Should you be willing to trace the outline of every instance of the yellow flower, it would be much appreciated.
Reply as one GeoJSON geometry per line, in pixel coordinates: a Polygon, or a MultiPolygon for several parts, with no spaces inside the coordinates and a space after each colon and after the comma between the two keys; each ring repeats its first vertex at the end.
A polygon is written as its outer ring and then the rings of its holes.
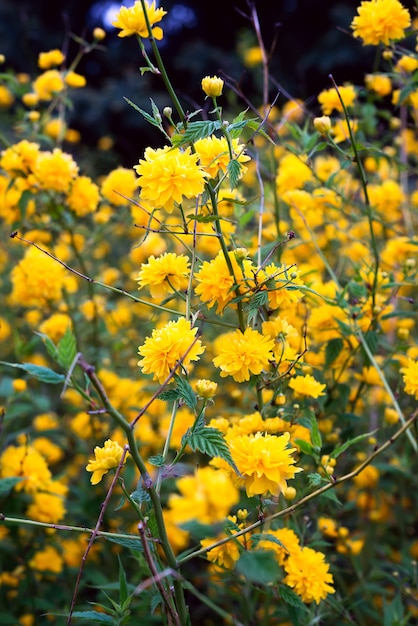
{"type": "Polygon", "coordinates": [[[304,376],[297,376],[292,378],[289,383],[289,388],[293,389],[298,395],[307,396],[314,398],[325,395],[324,390],[326,387],[326,385],[316,381],[312,375],[308,374],[304,376]]]}
{"type": "Polygon", "coordinates": [[[31,246],[26,252],[24,257],[13,269],[11,273],[11,278],[13,289],[10,298],[11,302],[20,306],[30,307],[33,306],[45,306],[51,301],[57,301],[61,300],[63,287],[65,282],[65,275],[63,267],[52,259],[35,248],[31,246]]]}
{"type": "MultiPolygon", "coordinates": [[[[329,115],[335,110],[339,112],[344,111],[336,89],[333,87],[327,90],[324,90],[319,94],[318,99],[324,115],[329,115]]],[[[347,85],[345,86],[338,86],[338,90],[344,103],[347,108],[353,105],[356,97],[355,88],[351,85],[347,85]]]]}
{"type": "Polygon", "coordinates": [[[11,174],[28,174],[32,171],[38,157],[40,148],[39,144],[25,140],[22,140],[1,152],[0,166],[7,172],[11,174]]]}
{"type": "Polygon", "coordinates": [[[47,493],[35,493],[33,501],[29,506],[26,512],[27,517],[40,522],[56,524],[60,522],[64,518],[66,511],[62,497],[58,495],[47,493]]]}
{"type": "Polygon", "coordinates": [[[327,116],[323,115],[325,116],[320,117],[316,117],[313,122],[315,129],[322,134],[326,134],[330,131],[331,127],[331,119],[327,116]]]}
{"type": "Polygon", "coordinates": [[[134,168],[139,176],[138,184],[141,188],[141,199],[147,200],[156,208],[164,208],[170,213],[173,209],[175,203],[180,204],[184,198],[194,198],[203,192],[205,181],[205,175],[203,169],[197,164],[198,154],[192,154],[189,147],[184,151],[168,146],[155,150],[149,147],[145,151],[144,158],[134,168]]]}
{"type": "Polygon", "coordinates": [[[325,536],[331,538],[338,538],[338,527],[337,523],[334,519],[322,516],[318,518],[317,523],[319,531],[325,536]]]}
{"type": "Polygon", "coordinates": [[[389,76],[382,74],[367,74],[365,77],[365,83],[368,89],[373,91],[382,97],[387,95],[391,93],[392,88],[392,84],[389,76]]]}
{"type": "Polygon", "coordinates": [[[128,168],[118,167],[107,175],[103,181],[101,187],[101,192],[104,197],[116,206],[121,206],[125,205],[130,201],[125,199],[133,197],[136,186],[136,178],[134,172],[128,168]]]}
{"type": "MultiPolygon", "coordinates": [[[[333,133],[335,143],[339,143],[350,139],[350,135],[348,126],[346,118],[343,120],[337,120],[337,121],[331,132],[333,133]]],[[[350,126],[353,133],[357,132],[358,124],[356,120],[350,120],[350,126]]]]}
{"type": "Polygon", "coordinates": [[[71,187],[71,190],[67,197],[67,201],[69,206],[79,218],[94,212],[98,205],[100,198],[98,186],[87,176],[81,176],[76,178],[71,187]]]}
{"type": "MultiPolygon", "coordinates": [[[[206,558],[210,561],[218,565],[227,569],[233,569],[241,554],[240,545],[243,546],[245,541],[244,536],[240,536],[222,545],[216,547],[210,550],[206,554],[206,558]]],[[[200,542],[203,548],[206,548],[227,536],[231,536],[231,532],[227,534],[223,532],[215,538],[202,539],[200,542]]],[[[229,520],[236,524],[236,516],[228,516],[229,520]]],[[[240,529],[244,526],[242,524],[238,526],[240,529]]],[[[232,529],[232,537],[235,535],[232,529]]]]}
{"type": "Polygon", "coordinates": [[[363,45],[377,45],[381,43],[389,45],[391,41],[402,39],[405,35],[405,29],[409,27],[411,20],[409,13],[398,0],[364,0],[357,9],[357,14],[352,21],[351,26],[353,30],[353,36],[363,39],[363,45]]]}
{"type": "Polygon", "coordinates": [[[402,368],[400,370],[403,375],[403,379],[405,386],[405,392],[410,395],[413,395],[418,401],[418,360],[408,359],[407,366],[402,368]]]}
{"type": "Polygon", "coordinates": [[[2,85],[0,85],[0,107],[5,109],[10,107],[13,103],[14,101],[14,97],[12,93],[6,86],[2,85]]]}
{"type": "Polygon", "coordinates": [[[37,105],[39,101],[39,97],[36,93],[28,92],[30,93],[23,94],[22,97],[22,102],[28,107],[33,107],[37,105]]]}
{"type": "Polygon", "coordinates": [[[244,64],[248,67],[252,67],[263,62],[263,55],[260,46],[252,46],[252,47],[244,49],[243,54],[243,58],[244,64]]]}
{"type": "MultiPolygon", "coordinates": [[[[120,463],[124,450],[117,442],[109,439],[104,442],[103,448],[97,446],[94,448],[95,460],[90,460],[86,468],[87,471],[93,472],[90,481],[92,485],[98,484],[102,479],[103,476],[111,469],[118,467],[120,463]]],[[[124,464],[126,461],[127,455],[125,455],[124,464]]]]}
{"type": "Polygon", "coordinates": [[[60,92],[64,89],[64,82],[60,73],[58,70],[48,70],[40,75],[33,83],[33,88],[39,99],[47,101],[52,99],[54,95],[60,92]]]}
{"type": "MultiPolygon", "coordinates": [[[[204,169],[210,178],[215,178],[218,172],[226,173],[228,164],[233,158],[241,164],[251,159],[243,150],[244,145],[239,143],[237,139],[232,140],[232,157],[230,156],[228,144],[226,138],[223,136],[219,138],[214,135],[196,141],[194,145],[200,164],[204,169]]],[[[241,166],[240,175],[245,174],[246,168],[241,166]]]]}
{"type": "Polygon", "coordinates": [[[58,550],[51,546],[47,546],[42,550],[37,552],[34,556],[29,562],[29,567],[38,571],[43,572],[45,571],[50,572],[57,574],[61,572],[63,568],[63,559],[61,555],[58,550]]]}
{"type": "Polygon", "coordinates": [[[418,59],[410,55],[403,55],[398,61],[396,65],[395,70],[399,72],[411,73],[415,71],[418,67],[418,59]]]}
{"type": "Polygon", "coordinates": [[[244,480],[247,497],[268,492],[276,496],[287,488],[287,480],[294,478],[295,474],[304,470],[294,466],[296,460],[291,456],[297,449],[288,447],[290,436],[289,432],[279,436],[270,435],[259,432],[254,435],[242,435],[227,441],[234,461],[244,480]]]}
{"type": "MultiPolygon", "coordinates": [[[[235,296],[233,289],[234,279],[230,272],[223,253],[221,250],[211,262],[204,261],[199,271],[196,273],[195,278],[199,283],[195,290],[196,295],[200,296],[200,299],[207,304],[208,308],[212,308],[216,303],[217,307],[217,313],[221,313],[225,307],[235,296]]],[[[234,251],[230,251],[228,254],[237,280],[242,279],[242,273],[241,269],[238,265],[234,251]]]]}
{"type": "Polygon", "coordinates": [[[101,41],[106,37],[106,33],[102,28],[98,27],[95,27],[93,31],[93,38],[97,41],[101,41]]]}
{"type": "Polygon", "coordinates": [[[221,95],[223,90],[224,82],[222,79],[216,76],[211,77],[207,76],[202,79],[201,84],[203,90],[206,95],[210,97],[217,97],[221,95]]]}
{"type": "Polygon", "coordinates": [[[313,175],[309,167],[305,164],[304,159],[294,154],[290,153],[284,156],[280,161],[276,182],[277,189],[279,194],[282,195],[288,190],[301,188],[304,184],[312,179],[313,175]]]}
{"type": "Polygon", "coordinates": [[[333,586],[333,577],[329,570],[329,566],[325,561],[324,554],[307,547],[305,547],[290,554],[284,565],[286,576],[283,582],[292,588],[301,598],[306,603],[316,602],[317,604],[329,594],[335,593],[333,586]]]}
{"type": "Polygon", "coordinates": [[[57,49],[54,49],[47,52],[40,52],[38,59],[38,66],[43,70],[47,70],[54,66],[61,65],[65,59],[65,57],[61,50],[57,49]]]}
{"type": "Polygon", "coordinates": [[[188,278],[190,271],[190,260],[184,255],[178,255],[174,253],[165,253],[156,259],[153,254],[148,258],[148,263],[143,263],[137,279],[140,287],[149,286],[152,297],[161,299],[174,291],[181,291],[187,289],[188,278]]]}
{"type": "Polygon", "coordinates": [[[63,152],[60,148],[56,148],[51,152],[47,151],[39,153],[34,169],[34,174],[43,189],[46,189],[59,192],[67,192],[72,181],[76,178],[78,171],[78,166],[71,155],[63,152]]]}
{"type": "Polygon", "coordinates": [[[24,491],[31,494],[35,493],[39,490],[43,490],[47,491],[52,479],[51,473],[43,456],[31,446],[22,445],[20,446],[9,446],[5,449],[0,458],[0,475],[2,478],[13,477],[22,477],[22,481],[15,485],[16,491],[24,491]]]}
{"type": "Polygon", "coordinates": [[[184,367],[187,367],[191,361],[197,361],[204,350],[200,339],[196,339],[197,328],[191,328],[190,324],[185,318],[180,318],[176,321],[171,321],[161,328],[152,330],[152,336],[146,338],[144,344],[138,348],[138,353],[143,357],[138,363],[144,374],[153,374],[153,380],[158,380],[161,384],[178,363],[181,360],[184,367]]]}
{"type": "Polygon", "coordinates": [[[66,74],[65,79],[64,79],[66,84],[70,87],[75,88],[80,88],[85,86],[86,84],[86,78],[82,75],[72,71],[71,71],[66,74]]]}
{"type": "MultiPolygon", "coordinates": [[[[127,37],[135,34],[143,38],[148,38],[150,35],[141,2],[137,0],[132,7],[121,7],[112,25],[122,30],[118,35],[120,37],[127,37]]],[[[167,12],[162,8],[156,8],[155,0],[151,4],[145,0],[146,10],[153,37],[158,40],[163,39],[163,30],[159,27],[153,28],[154,24],[159,23],[167,12]]]]}
{"type": "Polygon", "coordinates": [[[199,397],[206,399],[211,399],[216,395],[217,387],[217,383],[209,380],[203,379],[199,379],[196,383],[196,391],[199,397]]]}
{"type": "Polygon", "coordinates": [[[194,475],[189,475],[179,478],[176,484],[179,494],[172,493],[169,497],[168,503],[171,521],[178,525],[194,519],[205,525],[221,521],[228,515],[230,508],[239,502],[239,491],[234,485],[227,472],[221,469],[217,470],[209,466],[196,470],[194,475]]]}
{"type": "Polygon", "coordinates": [[[283,565],[287,557],[294,552],[300,549],[300,542],[298,537],[292,529],[288,528],[281,528],[274,530],[269,530],[268,534],[279,540],[282,545],[280,545],[273,540],[266,539],[258,542],[257,547],[273,551],[278,561],[279,565],[283,565]]]}
{"type": "Polygon", "coordinates": [[[274,347],[274,341],[269,336],[265,337],[255,330],[248,328],[243,333],[239,330],[223,335],[218,339],[217,346],[219,354],[213,360],[215,366],[221,368],[221,377],[232,376],[236,382],[241,382],[249,380],[251,374],[259,375],[269,365],[269,361],[273,359],[272,351],[274,347]]]}

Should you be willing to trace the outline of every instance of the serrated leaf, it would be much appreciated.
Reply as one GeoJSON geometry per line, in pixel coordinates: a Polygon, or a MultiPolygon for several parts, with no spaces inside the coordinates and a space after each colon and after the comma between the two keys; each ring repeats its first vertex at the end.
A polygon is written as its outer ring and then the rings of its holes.
{"type": "Polygon", "coordinates": [[[281,575],[281,571],[273,551],[259,550],[253,551],[243,551],[240,557],[236,564],[236,570],[249,581],[259,584],[268,584],[277,581],[281,575]]]}
{"type": "Polygon", "coordinates": [[[178,399],[179,397],[179,391],[176,389],[169,389],[159,394],[158,398],[165,401],[171,402],[178,399]]]}
{"type": "MultiPolygon", "coordinates": [[[[146,120],[147,121],[154,126],[160,128],[160,123],[159,123],[150,115],[126,97],[123,97],[126,102],[133,108],[143,116],[146,120]]],[[[140,69],[144,69],[148,72],[149,68],[142,68],[140,69]]]]}
{"type": "Polygon", "coordinates": [[[164,464],[164,458],[162,454],[156,454],[158,455],[154,455],[148,458],[148,462],[152,464],[153,466],[158,467],[162,467],[164,464]]]}
{"type": "Polygon", "coordinates": [[[58,384],[64,382],[65,376],[57,373],[50,369],[50,368],[29,363],[18,364],[1,361],[0,360],[0,364],[19,369],[23,370],[31,376],[43,382],[50,384],[58,384]]]}
{"type": "Polygon", "coordinates": [[[38,332],[34,333],[41,337],[42,340],[48,353],[51,357],[52,359],[56,361],[58,352],[57,347],[51,339],[46,335],[42,333],[38,332]]]}
{"type": "Polygon", "coordinates": [[[70,327],[67,328],[57,347],[57,360],[60,365],[66,370],[72,365],[76,356],[77,352],[75,335],[73,333],[70,327]]]}
{"type": "Polygon", "coordinates": [[[306,610],[305,606],[301,599],[292,589],[285,585],[281,585],[279,589],[280,597],[285,603],[293,607],[306,610]]]}
{"type": "Polygon", "coordinates": [[[4,497],[5,496],[13,489],[15,485],[23,480],[23,477],[7,477],[9,478],[0,479],[0,497],[4,497]]]}
{"type": "Polygon", "coordinates": [[[77,619],[84,621],[88,621],[92,624],[93,623],[97,624],[114,625],[114,619],[110,616],[100,612],[91,610],[89,611],[76,611],[72,613],[72,618],[77,619]]]}
{"type": "Polygon", "coordinates": [[[330,340],[327,344],[325,350],[325,369],[329,368],[331,365],[337,358],[341,352],[343,348],[343,342],[341,338],[337,337],[330,340]]]}
{"type": "Polygon", "coordinates": [[[171,137],[173,147],[180,147],[192,143],[209,136],[222,127],[219,121],[197,121],[195,122],[190,122],[182,134],[175,134],[171,137]]]}
{"type": "Polygon", "coordinates": [[[194,451],[198,450],[203,453],[213,458],[218,457],[224,460],[239,474],[239,471],[233,460],[227,444],[222,433],[217,428],[206,427],[194,433],[190,436],[187,442],[190,448],[194,451]]]}
{"type": "Polygon", "coordinates": [[[294,442],[302,452],[310,456],[312,456],[316,458],[317,455],[312,445],[308,442],[304,440],[299,439],[295,439],[294,442]]]}
{"type": "Polygon", "coordinates": [[[362,434],[351,439],[336,447],[330,454],[330,458],[336,458],[346,450],[353,445],[364,439],[368,438],[374,435],[378,431],[376,430],[370,432],[362,434]]]}
{"type": "Polygon", "coordinates": [[[194,411],[197,405],[197,400],[196,395],[192,388],[188,382],[188,381],[176,375],[175,379],[177,384],[177,390],[179,395],[179,399],[183,400],[186,405],[194,411]]]}
{"type": "Polygon", "coordinates": [[[310,473],[308,476],[309,485],[312,487],[316,488],[320,486],[324,481],[324,479],[320,474],[316,473],[310,473]]]}
{"type": "Polygon", "coordinates": [[[240,163],[235,159],[233,159],[228,162],[227,167],[227,173],[229,180],[231,190],[235,189],[238,183],[241,173],[242,167],[240,163]]]}

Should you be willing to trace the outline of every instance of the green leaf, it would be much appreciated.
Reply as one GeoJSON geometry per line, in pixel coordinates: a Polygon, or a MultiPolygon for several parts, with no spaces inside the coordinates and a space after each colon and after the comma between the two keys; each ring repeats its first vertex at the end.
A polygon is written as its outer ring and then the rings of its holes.
{"type": "Polygon", "coordinates": [[[195,122],[190,122],[185,130],[182,134],[175,134],[171,137],[172,141],[173,147],[180,147],[192,143],[209,136],[222,127],[219,121],[197,121],[195,122]]]}
{"type": "Polygon", "coordinates": [[[61,374],[55,372],[49,368],[29,363],[17,364],[0,361],[0,365],[1,364],[23,370],[31,376],[43,382],[50,384],[58,384],[64,382],[65,376],[61,374]]]}
{"type": "Polygon", "coordinates": [[[230,188],[231,190],[235,189],[238,183],[240,176],[242,168],[241,164],[235,159],[228,161],[227,172],[230,184],[230,188]]]}
{"type": "MultiPolygon", "coordinates": [[[[150,115],[145,111],[135,104],[132,101],[125,97],[123,97],[126,102],[133,108],[143,116],[146,120],[147,121],[154,126],[160,128],[161,124],[158,122],[150,115]]],[[[149,70],[149,68],[145,68],[143,69],[149,70]]]]}
{"type": "Polygon", "coordinates": [[[305,610],[307,610],[302,600],[292,589],[285,585],[280,585],[279,589],[280,597],[285,603],[291,606],[305,610]]]}
{"type": "Polygon", "coordinates": [[[276,559],[273,551],[259,550],[253,551],[244,551],[237,562],[236,567],[237,571],[249,581],[259,584],[268,584],[277,581],[281,575],[281,571],[276,559]]]}
{"type": "Polygon", "coordinates": [[[311,439],[315,449],[315,451],[320,452],[322,445],[322,439],[321,434],[319,430],[317,421],[315,415],[311,414],[309,421],[310,421],[310,427],[311,439]]]}
{"type": "Polygon", "coordinates": [[[148,462],[152,464],[153,466],[157,467],[161,467],[163,466],[165,462],[164,458],[162,454],[157,454],[148,458],[148,462]]]}
{"type": "Polygon", "coordinates": [[[132,538],[126,537],[118,537],[107,535],[101,535],[101,537],[109,541],[129,549],[135,551],[143,551],[142,543],[139,537],[140,536],[132,535],[132,538]]]}
{"type": "Polygon", "coordinates": [[[227,444],[222,433],[217,428],[205,427],[191,434],[187,442],[191,449],[194,451],[198,450],[203,453],[213,458],[218,456],[224,460],[239,474],[239,471],[233,460],[227,444]]]}
{"type": "Polygon", "coordinates": [[[83,621],[89,621],[92,625],[93,623],[97,624],[114,625],[114,619],[110,616],[96,611],[90,610],[92,611],[77,611],[73,612],[72,617],[75,619],[79,619],[83,621]]]}
{"type": "Polygon", "coordinates": [[[330,489],[320,494],[319,498],[324,498],[330,500],[336,504],[342,507],[342,503],[338,498],[335,492],[335,490],[330,488],[330,489]]]}
{"type": "Polygon", "coordinates": [[[178,389],[170,389],[168,390],[163,392],[159,394],[158,398],[165,401],[169,402],[173,402],[173,401],[178,399],[179,397],[179,393],[178,389]]]}
{"type": "Polygon", "coordinates": [[[129,597],[128,585],[125,571],[124,571],[120,557],[118,554],[119,568],[119,602],[121,606],[126,603],[129,597]]]}
{"type": "Polygon", "coordinates": [[[336,458],[346,450],[353,445],[364,439],[368,438],[374,435],[378,431],[376,430],[370,432],[362,434],[351,439],[341,444],[334,449],[330,454],[330,458],[336,458]]]}
{"type": "Polygon", "coordinates": [[[367,291],[366,286],[362,283],[357,282],[353,280],[349,280],[351,281],[348,284],[348,289],[351,295],[355,298],[356,298],[360,300],[366,297],[367,297],[367,291]]]}
{"type": "Polygon", "coordinates": [[[212,215],[199,215],[189,214],[186,216],[188,219],[192,219],[195,221],[199,223],[209,223],[214,222],[220,219],[218,216],[212,215]]]}
{"type": "Polygon", "coordinates": [[[197,401],[195,393],[190,385],[187,380],[178,376],[174,376],[177,384],[177,389],[180,399],[190,408],[194,411],[197,405],[197,401]]]}
{"type": "Polygon", "coordinates": [[[48,353],[54,361],[57,361],[57,357],[58,351],[56,346],[52,340],[46,335],[39,332],[34,332],[39,336],[40,336],[43,342],[48,353]]]}
{"type": "Polygon", "coordinates": [[[324,479],[320,474],[316,473],[311,473],[308,475],[309,485],[314,488],[315,488],[319,487],[322,483],[326,482],[324,479]]]}
{"type": "Polygon", "coordinates": [[[304,440],[299,439],[295,439],[294,442],[300,449],[303,453],[313,457],[316,458],[317,456],[313,446],[308,442],[304,440]]]}
{"type": "MultiPolygon", "coordinates": [[[[372,355],[376,354],[379,342],[379,338],[376,332],[374,331],[367,331],[364,335],[364,339],[372,355]]],[[[367,358],[367,355],[364,356],[367,358]]]]}
{"type": "Polygon", "coordinates": [[[66,370],[72,365],[77,354],[76,341],[75,336],[72,331],[70,327],[67,327],[64,335],[61,339],[57,347],[57,360],[60,365],[66,370]]]}
{"type": "Polygon", "coordinates": [[[24,221],[26,218],[26,210],[28,203],[33,196],[33,193],[29,190],[24,190],[21,194],[20,198],[18,202],[18,206],[20,211],[21,216],[21,220],[24,221]]]}
{"type": "Polygon", "coordinates": [[[23,480],[23,477],[7,477],[9,478],[0,479],[0,497],[4,497],[5,496],[13,489],[15,485],[23,480]]]}
{"type": "Polygon", "coordinates": [[[340,354],[344,344],[341,338],[337,337],[337,338],[332,339],[327,343],[325,351],[325,369],[329,368],[334,362],[340,354]]]}

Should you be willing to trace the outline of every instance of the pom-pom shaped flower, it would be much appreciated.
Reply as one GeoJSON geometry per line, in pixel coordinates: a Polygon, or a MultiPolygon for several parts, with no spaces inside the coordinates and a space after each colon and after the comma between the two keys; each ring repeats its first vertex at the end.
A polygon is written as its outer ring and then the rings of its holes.
{"type": "MultiPolygon", "coordinates": [[[[95,460],[89,460],[86,470],[90,472],[93,472],[90,481],[94,485],[99,483],[107,472],[111,469],[118,467],[121,461],[124,450],[116,441],[110,439],[105,442],[103,448],[97,445],[94,449],[95,460]]],[[[126,456],[125,454],[124,463],[126,462],[126,456]]]]}
{"type": "Polygon", "coordinates": [[[45,459],[33,446],[23,445],[19,446],[9,446],[5,449],[0,458],[0,478],[17,477],[22,477],[21,481],[17,483],[14,487],[16,491],[24,490],[26,493],[33,494],[40,490],[47,491],[52,481],[52,476],[45,459]]]}
{"type": "MultiPolygon", "coordinates": [[[[217,313],[221,313],[225,307],[234,297],[233,284],[234,286],[234,279],[230,272],[223,253],[219,252],[213,260],[209,261],[204,261],[199,271],[196,273],[195,278],[199,283],[195,290],[196,293],[203,302],[207,303],[208,308],[212,308],[216,303],[217,307],[217,313]]],[[[228,253],[236,279],[239,281],[242,277],[242,272],[237,262],[235,253],[231,251],[228,253]]]]}
{"type": "Polygon", "coordinates": [[[244,480],[245,487],[248,497],[259,494],[270,493],[276,496],[287,488],[287,480],[294,478],[295,474],[303,470],[295,465],[295,460],[292,455],[297,449],[288,447],[290,436],[288,432],[278,436],[270,435],[259,432],[254,435],[241,435],[227,441],[233,459],[244,480]]]}
{"type": "Polygon", "coordinates": [[[130,169],[119,167],[110,172],[102,182],[101,190],[102,196],[116,206],[121,206],[125,205],[129,202],[126,198],[131,198],[134,194],[136,183],[136,178],[134,172],[130,169]]]}
{"type": "Polygon", "coordinates": [[[217,340],[217,348],[219,353],[213,360],[215,366],[221,368],[221,377],[225,377],[231,375],[236,382],[241,382],[249,380],[251,374],[258,375],[269,365],[269,360],[273,359],[272,351],[274,347],[274,340],[269,337],[263,336],[258,331],[248,328],[243,333],[239,330],[223,335],[217,340]]]}
{"type": "MultiPolygon", "coordinates": [[[[137,35],[143,38],[148,38],[150,35],[141,1],[137,0],[132,7],[126,7],[122,6],[116,16],[116,19],[111,24],[122,31],[118,33],[118,37],[125,37],[133,35],[137,35]]],[[[154,27],[154,24],[159,23],[167,12],[162,8],[156,8],[155,0],[151,4],[145,0],[146,11],[151,29],[153,37],[158,40],[163,39],[163,30],[159,27],[154,27]]]]}
{"type": "Polygon", "coordinates": [[[94,212],[98,205],[100,199],[99,190],[96,184],[87,176],[80,176],[74,181],[67,199],[69,207],[75,212],[77,216],[82,217],[94,212]]]}
{"type": "MultiPolygon", "coordinates": [[[[330,89],[324,90],[319,94],[318,99],[324,115],[326,116],[330,115],[334,111],[343,112],[343,108],[336,89],[331,87],[330,89]]],[[[353,106],[356,96],[355,88],[351,85],[347,85],[343,86],[339,86],[338,90],[346,108],[353,106]]]]}
{"type": "Polygon", "coordinates": [[[325,563],[325,558],[323,554],[305,546],[299,550],[292,552],[284,564],[284,568],[287,574],[284,579],[284,583],[291,587],[300,597],[306,604],[315,601],[317,604],[329,594],[336,593],[333,584],[333,577],[329,570],[329,564],[325,563]]]}
{"type": "Polygon", "coordinates": [[[35,165],[39,154],[40,148],[39,144],[25,140],[23,140],[9,147],[1,153],[0,167],[9,173],[22,174],[26,175],[30,173],[35,165]]]}
{"type": "Polygon", "coordinates": [[[257,547],[260,548],[273,551],[277,559],[278,563],[282,566],[288,556],[294,552],[300,549],[300,542],[299,538],[293,530],[289,528],[282,528],[274,530],[268,530],[267,537],[271,537],[271,539],[266,538],[257,543],[257,547]],[[276,538],[280,543],[280,544],[275,541],[276,538]]]}
{"type": "Polygon", "coordinates": [[[403,379],[405,386],[405,392],[410,395],[413,395],[418,401],[418,361],[416,360],[408,359],[407,366],[402,368],[400,370],[403,375],[403,379]]]}
{"type": "Polygon", "coordinates": [[[203,90],[206,95],[210,97],[217,97],[221,95],[223,90],[224,82],[222,79],[216,76],[211,77],[207,76],[202,79],[201,84],[203,90]]]}
{"type": "MultiPolygon", "coordinates": [[[[226,174],[228,163],[233,159],[237,160],[241,164],[250,160],[250,157],[243,152],[244,145],[239,143],[237,139],[232,140],[232,157],[230,154],[228,144],[225,137],[217,137],[214,135],[196,141],[194,145],[196,152],[199,157],[200,164],[207,173],[210,178],[214,178],[220,171],[226,174]]],[[[241,167],[240,173],[241,175],[245,172],[246,168],[241,167]]]]}
{"type": "Polygon", "coordinates": [[[409,27],[411,20],[408,10],[397,0],[364,0],[360,5],[357,10],[358,15],[354,17],[351,25],[354,37],[363,39],[363,45],[376,45],[381,44],[389,45],[391,41],[395,41],[401,39],[405,36],[405,29],[409,27]]]}
{"type": "Polygon", "coordinates": [[[37,306],[42,307],[53,301],[59,301],[62,297],[62,290],[66,280],[63,266],[56,262],[52,259],[35,248],[31,246],[26,252],[24,257],[13,269],[11,273],[11,278],[13,289],[10,298],[11,303],[20,306],[28,307],[37,306]]]}
{"type": "Polygon", "coordinates": [[[70,154],[64,153],[59,148],[55,148],[52,153],[48,151],[40,153],[36,162],[34,170],[34,174],[40,185],[44,189],[60,192],[67,192],[72,181],[76,178],[78,171],[78,166],[70,154]]]}
{"type": "Polygon", "coordinates": [[[153,298],[163,298],[169,293],[186,289],[188,282],[188,278],[190,271],[190,263],[188,257],[184,255],[178,255],[174,253],[165,253],[156,259],[153,254],[149,258],[147,263],[143,263],[137,279],[140,287],[149,286],[150,292],[153,298]]]}
{"type": "Polygon", "coordinates": [[[75,88],[80,88],[85,86],[86,84],[86,78],[82,75],[78,73],[71,71],[66,74],[65,79],[64,79],[66,84],[70,87],[75,88]]]}
{"type": "Polygon", "coordinates": [[[194,198],[203,192],[205,181],[205,173],[197,163],[198,155],[192,154],[189,147],[184,151],[166,146],[155,150],[149,147],[145,151],[144,158],[134,168],[139,176],[138,184],[141,188],[141,198],[147,200],[156,208],[164,208],[170,213],[173,209],[175,203],[180,204],[184,198],[194,198]]]}
{"type": "Polygon", "coordinates": [[[36,79],[33,83],[33,88],[39,99],[47,101],[52,99],[56,93],[61,92],[64,88],[64,82],[60,73],[58,70],[47,70],[36,79]]]}
{"type": "Polygon", "coordinates": [[[314,398],[325,395],[324,391],[327,385],[319,383],[312,375],[308,374],[304,376],[297,376],[291,379],[289,383],[289,387],[295,391],[297,395],[308,396],[314,398]]]}
{"type": "Polygon", "coordinates": [[[196,339],[197,328],[191,328],[190,324],[185,318],[180,318],[176,321],[171,321],[161,328],[154,329],[151,337],[146,338],[144,344],[138,349],[138,353],[143,357],[138,363],[144,374],[153,374],[153,380],[157,380],[162,383],[175,366],[181,361],[184,367],[187,367],[191,361],[197,361],[204,350],[200,339],[196,339]]]}
{"type": "Polygon", "coordinates": [[[38,59],[38,66],[43,70],[47,70],[55,66],[61,65],[65,59],[65,56],[61,50],[57,49],[53,49],[46,52],[40,52],[38,59]]]}

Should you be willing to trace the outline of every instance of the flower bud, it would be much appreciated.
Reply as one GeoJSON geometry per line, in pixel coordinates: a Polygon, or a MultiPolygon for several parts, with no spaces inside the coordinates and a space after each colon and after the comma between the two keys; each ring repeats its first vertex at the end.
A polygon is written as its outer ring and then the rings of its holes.
{"type": "Polygon", "coordinates": [[[211,399],[216,395],[217,387],[217,383],[204,379],[199,379],[196,384],[196,391],[198,395],[202,398],[207,399],[211,399]]]}
{"type": "Polygon", "coordinates": [[[104,30],[102,28],[98,27],[96,27],[93,31],[93,38],[97,41],[101,41],[105,38],[106,34],[104,30]]]}
{"type": "Polygon", "coordinates": [[[172,114],[172,108],[168,106],[165,106],[163,110],[163,115],[168,118],[171,118],[172,114]]]}
{"type": "Polygon", "coordinates": [[[216,76],[211,77],[207,76],[202,79],[201,84],[203,90],[207,96],[212,97],[217,97],[221,95],[223,90],[224,82],[222,79],[216,76]]]}
{"type": "Polygon", "coordinates": [[[327,134],[331,129],[331,120],[329,116],[324,116],[320,117],[313,118],[315,119],[313,120],[314,126],[317,131],[322,134],[327,134]]]}
{"type": "Polygon", "coordinates": [[[284,498],[288,501],[292,501],[296,497],[297,493],[295,488],[290,486],[287,486],[283,492],[283,494],[284,498]]]}

